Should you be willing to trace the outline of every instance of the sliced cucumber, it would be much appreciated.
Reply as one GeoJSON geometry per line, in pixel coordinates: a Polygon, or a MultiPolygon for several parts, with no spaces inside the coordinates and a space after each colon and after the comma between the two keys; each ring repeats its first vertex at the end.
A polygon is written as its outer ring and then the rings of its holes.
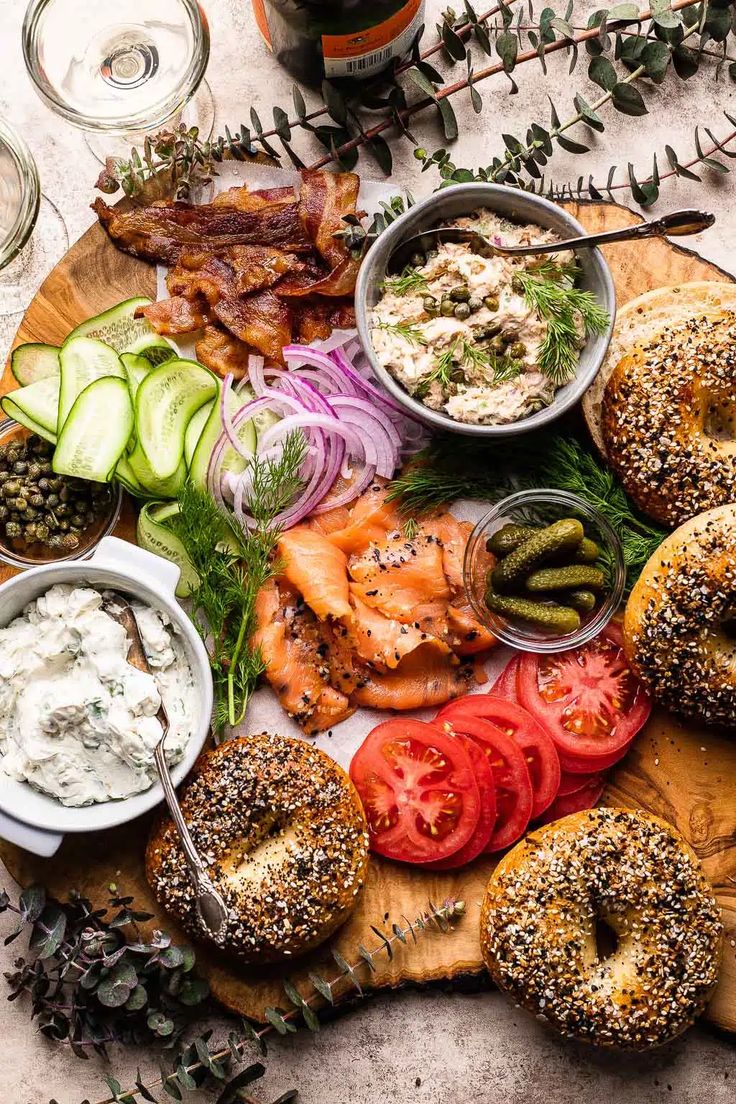
{"type": "Polygon", "coordinates": [[[184,447],[184,458],[188,468],[191,466],[192,459],[201,436],[211,414],[213,408],[216,404],[218,400],[212,400],[203,406],[192,416],[186,429],[184,447]]]}
{"type": "Polygon", "coordinates": [[[147,297],[135,297],[124,301],[102,313],[87,320],[76,327],[68,337],[67,341],[79,337],[90,337],[98,339],[109,345],[118,353],[129,351],[140,352],[142,339],[149,344],[162,340],[145,318],[134,318],[137,309],[151,304],[152,300],[147,297]]]}
{"type": "Polygon", "coordinates": [[[144,452],[138,443],[131,454],[127,458],[127,462],[143,492],[142,496],[158,499],[171,499],[177,496],[186,479],[187,471],[183,456],[172,475],[166,478],[159,478],[154,472],[144,452]]]}
{"type": "Polygon", "coordinates": [[[115,479],[118,480],[129,493],[136,497],[145,498],[149,497],[147,493],[138,480],[126,457],[122,456],[119,460],[115,470],[115,479]]]}
{"type": "Polygon", "coordinates": [[[132,400],[135,401],[136,394],[139,386],[142,381],[152,370],[152,364],[146,358],[141,355],[126,352],[120,355],[120,359],[124,367],[132,400]]]}
{"type": "Polygon", "coordinates": [[[136,537],[138,545],[170,561],[179,567],[181,574],[176,589],[177,598],[186,598],[199,583],[199,577],[188,556],[183,544],[165,522],[179,514],[179,507],[177,503],[168,503],[164,504],[151,502],[143,506],[139,514],[136,537]]]}
{"type": "Polygon", "coordinates": [[[9,393],[1,401],[2,408],[6,414],[33,432],[37,433],[50,442],[55,443],[58,405],[59,399],[59,376],[49,376],[9,393]]]}
{"type": "Polygon", "coordinates": [[[61,383],[59,393],[57,433],[60,435],[66,420],[78,396],[93,382],[104,377],[114,377],[126,380],[125,370],[117,354],[110,346],[95,338],[81,336],[68,338],[62,347],[60,353],[61,383]]]}
{"type": "MultiPolygon", "coordinates": [[[[252,420],[256,434],[256,438],[263,434],[266,430],[270,428],[280,420],[280,416],[267,408],[256,413],[252,420]]],[[[244,385],[239,388],[238,393],[238,403],[236,409],[255,398],[255,394],[249,385],[244,385]]]]}
{"type": "Polygon", "coordinates": [[[175,344],[165,337],[154,333],[153,335],[147,334],[132,343],[125,351],[136,354],[146,359],[154,366],[158,366],[166,361],[179,356],[179,351],[175,344]]]}
{"type": "Polygon", "coordinates": [[[78,395],[64,424],[52,461],[54,472],[97,482],[107,482],[111,479],[133,429],[134,419],[133,406],[126,380],[107,376],[93,381],[78,395]]]}
{"type": "Polygon", "coordinates": [[[20,385],[26,386],[46,378],[59,374],[59,347],[40,343],[26,343],[17,347],[11,354],[11,372],[20,385]]]}
{"type": "MultiPolygon", "coordinates": [[[[220,412],[220,386],[218,382],[218,397],[211,410],[206,424],[200,436],[188,466],[190,479],[199,486],[206,489],[208,471],[212,452],[222,432],[222,422],[220,412]]],[[[228,446],[222,459],[222,468],[236,474],[244,470],[246,463],[233,447],[228,446]]],[[[252,420],[239,427],[237,434],[247,451],[254,452],[258,437],[252,420]]],[[[248,399],[242,397],[242,392],[237,396],[230,390],[228,398],[228,408],[231,415],[235,414],[248,399]]]]}
{"type": "Polygon", "coordinates": [[[164,481],[174,475],[183,459],[186,428],[192,416],[218,394],[218,382],[215,376],[196,362],[177,358],[167,362],[152,371],[140,384],[136,398],[136,429],[139,443],[156,478],[164,481]]]}

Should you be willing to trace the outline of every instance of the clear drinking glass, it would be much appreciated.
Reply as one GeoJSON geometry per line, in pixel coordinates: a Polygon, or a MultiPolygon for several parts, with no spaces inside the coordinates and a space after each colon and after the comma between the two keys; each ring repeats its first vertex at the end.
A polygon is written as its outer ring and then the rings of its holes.
{"type": "Polygon", "coordinates": [[[142,144],[143,135],[183,123],[188,127],[196,126],[204,138],[211,135],[214,113],[211,95],[203,79],[209,57],[209,32],[206,16],[196,0],[30,0],[23,23],[23,50],[27,70],[41,98],[50,108],[75,125],[89,132],[87,141],[93,153],[103,162],[108,156],[129,156],[130,146],[142,144]]]}
{"type": "Polygon", "coordinates": [[[25,142],[4,118],[0,115],[0,317],[10,316],[25,309],[42,280],[67,249],[68,238],[64,222],[53,204],[42,195],[36,164],[25,142]]]}

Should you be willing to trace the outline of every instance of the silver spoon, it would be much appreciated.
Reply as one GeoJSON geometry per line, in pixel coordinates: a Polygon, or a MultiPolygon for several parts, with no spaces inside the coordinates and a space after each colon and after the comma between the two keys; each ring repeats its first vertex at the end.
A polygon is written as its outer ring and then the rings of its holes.
{"type": "MultiPolygon", "coordinates": [[[[202,926],[216,942],[223,937],[228,911],[222,897],[213,884],[192,839],[180,807],[165,757],[164,746],[169,729],[169,717],[162,701],[156,716],[162,728],[162,734],[154,750],[154,756],[166,802],[178,833],[192,883],[196,894],[195,905],[202,926]]],[[[150,674],[151,670],[143,645],[135,613],[131,606],[118,595],[106,596],[103,606],[106,612],[122,625],[130,642],[128,662],[139,670],[150,674]]]]}
{"type": "Polygon", "coordinates": [[[390,256],[387,266],[388,273],[401,273],[411,261],[415,254],[423,255],[442,242],[459,242],[469,244],[472,251],[484,256],[521,256],[548,253],[572,249],[591,248],[599,245],[666,235],[675,236],[698,233],[712,226],[716,220],[714,214],[690,210],[683,210],[666,215],[657,220],[619,229],[553,242],[516,246],[499,246],[474,229],[449,226],[442,226],[424,231],[403,241],[390,256]]]}

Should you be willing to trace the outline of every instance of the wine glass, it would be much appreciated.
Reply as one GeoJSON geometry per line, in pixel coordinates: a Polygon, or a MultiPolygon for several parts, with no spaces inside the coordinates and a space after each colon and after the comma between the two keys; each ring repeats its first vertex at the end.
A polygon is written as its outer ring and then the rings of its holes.
{"type": "Polygon", "coordinates": [[[37,167],[25,142],[4,118],[0,115],[0,317],[8,317],[25,309],[42,280],[68,247],[68,237],[64,222],[56,208],[41,192],[37,167]]]}
{"type": "Polygon", "coordinates": [[[131,145],[141,146],[146,133],[180,126],[197,127],[201,136],[208,139],[213,129],[214,109],[211,94],[203,79],[209,57],[209,31],[206,16],[196,0],[30,0],[23,22],[23,50],[26,67],[40,97],[50,108],[75,125],[89,132],[86,142],[98,160],[129,156],[131,145]]]}

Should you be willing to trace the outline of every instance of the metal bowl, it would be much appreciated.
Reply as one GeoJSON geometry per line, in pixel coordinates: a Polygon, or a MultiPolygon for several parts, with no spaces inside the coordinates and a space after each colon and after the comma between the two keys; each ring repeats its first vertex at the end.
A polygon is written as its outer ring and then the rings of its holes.
{"type": "Polygon", "coordinates": [[[554,231],[564,238],[585,234],[585,229],[560,207],[541,197],[501,185],[473,183],[454,185],[435,193],[413,207],[384,230],[369,250],[361,266],[356,287],[355,302],[358,332],[375,374],[387,391],[414,416],[433,428],[485,438],[513,436],[538,428],[555,420],[578,401],[592,383],[607,352],[615,319],[615,289],[609,267],[598,249],[583,249],[576,254],[581,269],[580,286],[592,292],[611,318],[605,334],[590,337],[580,352],[578,368],[574,379],[558,389],[550,406],[513,423],[494,425],[478,425],[459,422],[444,413],[432,410],[410,395],[378,361],[373,351],[370,333],[369,314],[380,298],[380,287],[385,277],[389,258],[398,245],[407,238],[452,219],[470,214],[479,208],[485,207],[513,221],[536,224],[554,231]]]}

